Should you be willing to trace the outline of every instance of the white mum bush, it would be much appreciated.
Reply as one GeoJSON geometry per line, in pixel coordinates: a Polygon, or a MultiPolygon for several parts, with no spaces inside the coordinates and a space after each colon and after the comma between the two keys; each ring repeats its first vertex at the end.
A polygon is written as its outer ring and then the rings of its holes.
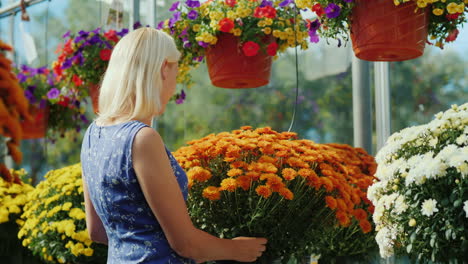
{"type": "Polygon", "coordinates": [[[462,263],[468,259],[468,103],[459,106],[455,105],[447,111],[436,115],[434,120],[427,124],[419,126],[406,128],[392,135],[376,157],[378,168],[375,176],[379,179],[368,190],[368,198],[375,204],[375,210],[373,216],[377,232],[376,239],[380,249],[381,256],[385,258],[397,254],[407,254],[414,260],[418,260],[424,263],[429,261],[447,263],[462,263]]]}

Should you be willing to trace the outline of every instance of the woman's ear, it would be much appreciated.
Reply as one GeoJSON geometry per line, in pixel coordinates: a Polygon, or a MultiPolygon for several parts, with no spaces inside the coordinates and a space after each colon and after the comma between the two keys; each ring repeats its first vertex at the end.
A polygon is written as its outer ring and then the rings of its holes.
{"type": "Polygon", "coordinates": [[[163,81],[167,79],[168,75],[168,63],[167,59],[165,59],[161,67],[161,76],[163,81]]]}

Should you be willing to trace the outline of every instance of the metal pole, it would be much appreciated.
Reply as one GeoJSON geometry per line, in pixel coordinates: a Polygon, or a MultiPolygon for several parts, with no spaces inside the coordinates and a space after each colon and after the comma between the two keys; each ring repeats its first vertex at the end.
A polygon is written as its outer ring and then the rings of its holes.
{"type": "Polygon", "coordinates": [[[155,27],[157,26],[157,15],[156,10],[157,12],[156,1],[158,0],[148,0],[148,8],[149,12],[147,21],[150,26],[155,27]]]}
{"type": "Polygon", "coordinates": [[[131,0],[131,13],[129,21],[130,23],[129,28],[133,30],[133,26],[136,22],[140,21],[140,0],[131,0]]]}
{"type": "MultiPolygon", "coordinates": [[[[0,17],[3,17],[4,14],[18,12],[20,8],[20,1],[17,1],[17,2],[10,4],[9,4],[4,7],[0,8],[0,17]]],[[[25,0],[26,7],[31,6],[31,5],[46,1],[47,0],[25,0]]]]}
{"type": "Polygon", "coordinates": [[[389,62],[374,62],[375,76],[375,94],[376,116],[377,147],[377,151],[381,149],[390,135],[391,131],[390,93],[389,76],[389,62]]]}
{"type": "MultiPolygon", "coordinates": [[[[9,44],[13,47],[15,47],[14,35],[15,19],[15,15],[13,14],[9,19],[9,44]]],[[[14,48],[13,51],[7,53],[7,57],[16,63],[16,53],[14,48]]]]}
{"type": "Polygon", "coordinates": [[[369,67],[370,63],[366,61],[358,59],[357,57],[353,56],[352,65],[352,76],[353,98],[353,120],[354,142],[354,147],[361,147],[371,154],[372,152],[372,115],[370,73],[369,67]]]}

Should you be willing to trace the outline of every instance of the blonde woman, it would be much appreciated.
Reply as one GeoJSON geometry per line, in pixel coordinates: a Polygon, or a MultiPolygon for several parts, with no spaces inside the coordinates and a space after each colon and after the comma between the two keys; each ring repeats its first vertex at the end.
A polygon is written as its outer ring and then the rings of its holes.
{"type": "Polygon", "coordinates": [[[132,32],[120,40],[113,52],[101,86],[99,102],[99,116],[87,130],[82,144],[81,159],[82,164],[87,227],[92,240],[109,245],[107,264],[154,263],[162,264],[173,263],[199,263],[211,260],[235,260],[243,262],[253,262],[265,251],[266,239],[260,238],[239,237],[232,239],[220,239],[194,227],[188,214],[185,201],[188,193],[186,175],[165,146],[158,132],[150,127],[152,118],[163,113],[166,105],[175,91],[179,54],[172,38],[164,32],[149,28],[142,28],[132,32]]]}

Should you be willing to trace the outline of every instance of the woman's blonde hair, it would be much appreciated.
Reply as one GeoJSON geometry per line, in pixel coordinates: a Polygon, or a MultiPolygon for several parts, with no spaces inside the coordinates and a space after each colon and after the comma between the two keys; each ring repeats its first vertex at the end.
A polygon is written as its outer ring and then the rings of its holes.
{"type": "Polygon", "coordinates": [[[151,117],[161,111],[161,106],[160,95],[163,88],[163,84],[161,76],[161,68],[165,60],[169,62],[177,62],[180,57],[180,53],[177,49],[172,37],[162,31],[146,27],[144,27],[131,32],[120,40],[114,48],[106,71],[101,85],[99,99],[99,111],[97,120],[103,121],[118,118],[124,121],[151,117]]]}

